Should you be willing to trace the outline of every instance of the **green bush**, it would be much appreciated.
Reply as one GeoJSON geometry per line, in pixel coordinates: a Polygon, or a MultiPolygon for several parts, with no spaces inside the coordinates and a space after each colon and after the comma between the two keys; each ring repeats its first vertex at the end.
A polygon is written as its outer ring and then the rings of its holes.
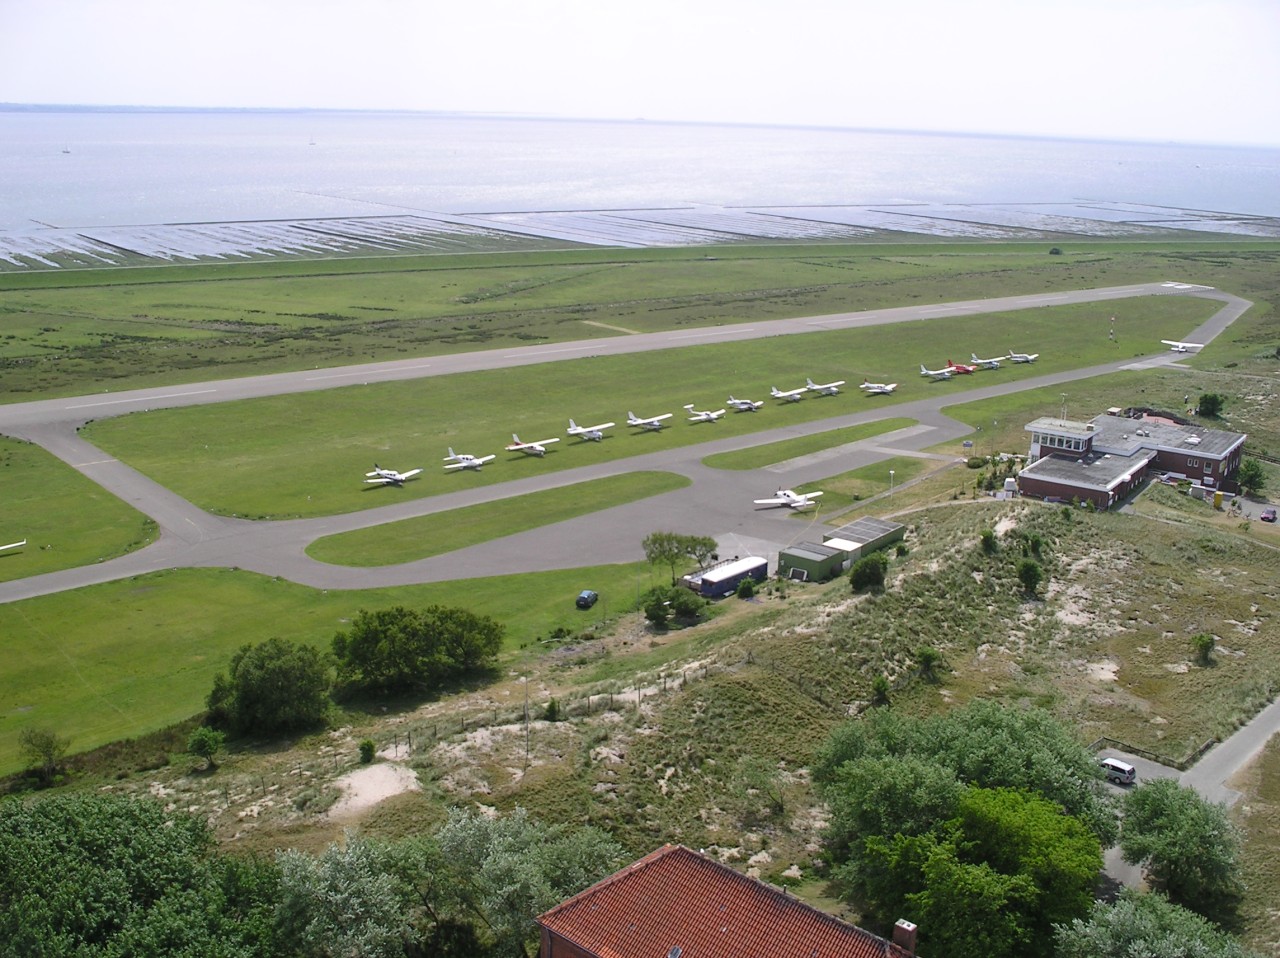
{"type": "Polygon", "coordinates": [[[376,749],[376,743],[371,739],[366,738],[359,743],[360,763],[367,764],[371,763],[375,755],[376,749]]]}
{"type": "Polygon", "coordinates": [[[883,589],[889,563],[888,557],[885,553],[878,551],[862,558],[855,562],[851,568],[849,575],[851,586],[854,591],[879,591],[883,589]]]}

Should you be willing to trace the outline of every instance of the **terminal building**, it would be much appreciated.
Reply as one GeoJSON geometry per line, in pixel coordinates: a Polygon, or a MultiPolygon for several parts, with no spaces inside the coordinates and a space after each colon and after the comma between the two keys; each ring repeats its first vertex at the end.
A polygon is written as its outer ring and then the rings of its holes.
{"type": "Polygon", "coordinates": [[[1152,472],[1183,479],[1213,490],[1235,491],[1234,476],[1240,464],[1245,434],[1205,428],[1141,410],[1113,409],[1087,422],[1048,418],[1037,419],[1025,427],[1031,438],[1029,465],[1018,473],[1019,494],[1053,500],[1090,502],[1104,510],[1129,496],[1152,472]]]}

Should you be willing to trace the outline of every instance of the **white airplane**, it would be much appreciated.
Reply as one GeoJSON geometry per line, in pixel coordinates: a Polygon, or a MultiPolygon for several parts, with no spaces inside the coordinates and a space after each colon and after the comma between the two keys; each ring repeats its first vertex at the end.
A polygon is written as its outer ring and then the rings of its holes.
{"type": "Polygon", "coordinates": [[[683,408],[692,414],[688,418],[690,422],[713,422],[725,415],[726,409],[698,411],[694,409],[693,404],[687,404],[683,408]]]}
{"type": "Polygon", "coordinates": [[[790,402],[800,401],[808,390],[808,386],[786,391],[779,390],[775,387],[771,387],[770,394],[773,398],[780,399],[790,402]]]}
{"type": "Polygon", "coordinates": [[[573,436],[577,436],[585,440],[600,441],[605,437],[602,430],[616,426],[614,422],[609,422],[598,424],[593,426],[581,427],[576,424],[573,419],[570,419],[567,434],[573,436]]]}
{"type": "Polygon", "coordinates": [[[943,368],[935,370],[929,370],[922,363],[920,366],[920,374],[923,376],[931,377],[935,380],[946,380],[952,378],[952,370],[949,368],[943,368]]]}
{"type": "Polygon", "coordinates": [[[4,545],[0,545],[0,551],[4,551],[12,549],[22,548],[27,544],[27,540],[24,539],[20,541],[4,545]]]}
{"type": "Polygon", "coordinates": [[[982,359],[976,356],[976,353],[971,353],[971,362],[976,366],[986,369],[998,369],[1002,360],[1010,358],[1009,356],[1005,356],[982,359]]]}
{"type": "Polygon", "coordinates": [[[1185,353],[1203,348],[1203,344],[1188,342],[1161,340],[1163,344],[1168,345],[1173,352],[1185,353]]]}
{"type": "Polygon", "coordinates": [[[837,395],[839,392],[839,387],[846,383],[842,380],[824,384],[816,384],[810,378],[806,378],[806,388],[811,391],[824,395],[837,395]]]}
{"type": "Polygon", "coordinates": [[[779,489],[774,497],[753,501],[757,505],[785,505],[794,509],[803,509],[815,504],[814,500],[822,496],[824,492],[798,493],[789,489],[779,489]]]}
{"type": "Polygon", "coordinates": [[[559,441],[558,437],[530,442],[522,442],[516,433],[512,433],[513,442],[505,447],[505,451],[520,451],[532,456],[543,457],[546,452],[546,446],[559,441]]]}
{"type": "Polygon", "coordinates": [[[1032,363],[1038,359],[1039,354],[1027,354],[1010,351],[1006,357],[1015,363],[1032,363]]]}
{"type": "Polygon", "coordinates": [[[447,464],[444,469],[470,469],[479,470],[486,463],[495,459],[497,455],[491,455],[480,457],[467,454],[457,454],[450,446],[448,455],[444,460],[447,464]]]}
{"type": "Polygon", "coordinates": [[[389,469],[383,469],[375,463],[373,472],[366,473],[365,482],[370,484],[393,485],[400,485],[421,473],[422,469],[414,469],[404,473],[389,469]]]}
{"type": "Polygon", "coordinates": [[[898,384],[894,383],[874,383],[864,380],[860,387],[867,395],[889,395],[896,389],[898,384]]]}
{"type": "Polygon", "coordinates": [[[727,400],[727,404],[734,407],[738,412],[742,412],[746,411],[753,412],[758,410],[764,405],[763,401],[739,400],[730,395],[727,400]]]}
{"type": "Polygon", "coordinates": [[[671,418],[672,414],[668,413],[646,418],[638,417],[632,412],[628,411],[628,426],[639,427],[649,430],[658,431],[662,429],[662,422],[667,419],[671,418]]]}

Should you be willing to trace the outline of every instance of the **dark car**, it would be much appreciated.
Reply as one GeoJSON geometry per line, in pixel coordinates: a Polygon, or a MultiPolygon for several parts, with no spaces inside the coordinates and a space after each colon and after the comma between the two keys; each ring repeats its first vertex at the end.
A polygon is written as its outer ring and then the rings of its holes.
{"type": "Polygon", "coordinates": [[[576,599],[576,606],[580,609],[590,609],[597,601],[599,597],[597,592],[588,589],[580,592],[576,599]]]}
{"type": "Polygon", "coordinates": [[[1261,521],[1265,522],[1274,523],[1277,521],[1277,510],[1273,507],[1268,507],[1261,512],[1260,517],[1261,521]]]}

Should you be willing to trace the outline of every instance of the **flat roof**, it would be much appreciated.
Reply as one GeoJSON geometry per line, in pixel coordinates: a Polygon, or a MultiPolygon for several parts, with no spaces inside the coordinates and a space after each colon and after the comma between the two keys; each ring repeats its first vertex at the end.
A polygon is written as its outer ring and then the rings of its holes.
{"type": "Polygon", "coordinates": [[[767,559],[761,557],[749,556],[740,559],[734,560],[707,570],[697,577],[697,581],[717,582],[752,570],[763,564],[767,565],[767,559]]]}
{"type": "Polygon", "coordinates": [[[1095,427],[1093,449],[1127,456],[1142,448],[1153,448],[1168,452],[1183,453],[1222,460],[1232,449],[1244,442],[1246,434],[1207,428],[1197,425],[1180,425],[1157,419],[1132,419],[1102,414],[1094,420],[1095,427]]]}
{"type": "Polygon", "coordinates": [[[844,525],[835,530],[827,538],[840,538],[859,544],[864,544],[906,529],[902,524],[870,516],[865,516],[844,525]]]}
{"type": "Polygon", "coordinates": [[[1089,423],[1050,417],[1041,417],[1025,425],[1024,430],[1030,432],[1044,432],[1062,435],[1085,437],[1095,434],[1089,423]]]}
{"type": "Polygon", "coordinates": [[[1079,458],[1056,454],[1047,456],[1020,471],[1018,476],[1066,484],[1081,488],[1109,491],[1127,479],[1136,471],[1145,467],[1156,454],[1154,450],[1147,449],[1130,456],[1106,455],[1079,458]]]}
{"type": "Polygon", "coordinates": [[[817,561],[823,561],[843,554],[842,550],[825,545],[809,542],[802,542],[782,549],[780,554],[817,561]]]}

